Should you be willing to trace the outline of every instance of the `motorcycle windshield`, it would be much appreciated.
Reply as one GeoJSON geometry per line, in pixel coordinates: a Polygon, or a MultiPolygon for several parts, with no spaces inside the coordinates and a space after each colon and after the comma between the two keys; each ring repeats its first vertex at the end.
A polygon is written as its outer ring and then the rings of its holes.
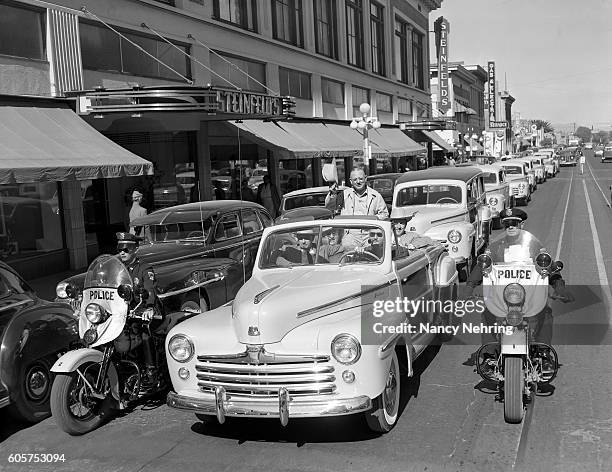
{"type": "Polygon", "coordinates": [[[125,265],[119,260],[117,256],[109,255],[101,255],[92,262],[87,271],[84,283],[84,289],[91,288],[110,288],[115,289],[122,285],[133,285],[132,279],[125,265]]]}

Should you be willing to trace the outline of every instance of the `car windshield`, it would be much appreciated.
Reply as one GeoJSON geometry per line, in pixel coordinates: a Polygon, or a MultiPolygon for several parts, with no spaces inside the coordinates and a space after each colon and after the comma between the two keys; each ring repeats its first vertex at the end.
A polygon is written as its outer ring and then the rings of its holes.
{"type": "Polygon", "coordinates": [[[368,183],[370,187],[379,192],[389,193],[393,191],[394,180],[387,178],[374,178],[372,179],[368,179],[368,183]]]}
{"type": "Polygon", "coordinates": [[[484,174],[483,172],[483,179],[485,184],[496,184],[497,182],[496,173],[489,172],[485,172],[484,174]]]}
{"type": "Polygon", "coordinates": [[[326,193],[319,194],[314,194],[302,195],[291,197],[285,197],[284,210],[292,210],[292,209],[310,206],[325,206],[326,193]]]}
{"type": "Polygon", "coordinates": [[[152,225],[148,227],[151,235],[151,241],[154,243],[177,241],[206,241],[212,225],[212,218],[207,218],[202,221],[179,223],[172,223],[156,225],[152,225]]]}
{"type": "Polygon", "coordinates": [[[259,267],[263,269],[280,268],[290,268],[296,266],[342,264],[380,264],[384,260],[386,243],[384,230],[380,226],[374,225],[345,225],[323,226],[309,225],[279,230],[268,235],[263,245],[259,267]]]}
{"type": "Polygon", "coordinates": [[[508,174],[512,174],[521,175],[523,174],[521,166],[504,166],[507,175],[508,174]]]}
{"type": "Polygon", "coordinates": [[[431,204],[454,204],[461,203],[462,199],[461,187],[453,185],[423,185],[404,188],[399,191],[397,197],[396,206],[426,205],[431,204]]]}

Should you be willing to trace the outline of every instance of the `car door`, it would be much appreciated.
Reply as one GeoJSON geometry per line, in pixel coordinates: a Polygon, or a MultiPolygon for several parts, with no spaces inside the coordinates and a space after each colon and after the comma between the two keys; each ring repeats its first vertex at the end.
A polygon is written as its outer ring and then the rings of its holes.
{"type": "Polygon", "coordinates": [[[213,234],[213,240],[212,244],[215,256],[219,258],[229,258],[234,259],[237,263],[242,264],[244,259],[244,245],[242,227],[238,211],[233,211],[224,214],[217,219],[213,234]]]}
{"type": "Polygon", "coordinates": [[[478,240],[482,237],[482,216],[479,210],[480,207],[479,203],[480,199],[485,196],[480,191],[478,181],[475,177],[466,183],[467,199],[467,207],[470,221],[473,225],[475,233],[475,239],[478,240]]]}
{"type": "Polygon", "coordinates": [[[430,271],[428,270],[429,262],[423,251],[418,250],[407,253],[401,253],[394,261],[396,271],[400,285],[402,299],[409,303],[414,302],[415,304],[420,303],[420,308],[411,307],[407,313],[409,325],[416,327],[415,332],[412,336],[412,341],[417,354],[426,348],[431,341],[431,336],[421,327],[433,321],[434,312],[430,310],[434,295],[430,271]]]}

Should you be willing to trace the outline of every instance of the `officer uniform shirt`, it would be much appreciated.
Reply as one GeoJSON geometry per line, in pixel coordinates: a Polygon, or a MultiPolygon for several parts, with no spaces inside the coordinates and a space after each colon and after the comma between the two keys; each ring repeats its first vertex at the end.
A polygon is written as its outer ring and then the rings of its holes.
{"type": "Polygon", "coordinates": [[[143,263],[136,257],[127,267],[135,286],[141,284],[148,292],[148,297],[145,301],[145,305],[148,307],[154,306],[156,297],[155,298],[156,290],[156,283],[155,274],[152,267],[149,264],[143,263]]]}

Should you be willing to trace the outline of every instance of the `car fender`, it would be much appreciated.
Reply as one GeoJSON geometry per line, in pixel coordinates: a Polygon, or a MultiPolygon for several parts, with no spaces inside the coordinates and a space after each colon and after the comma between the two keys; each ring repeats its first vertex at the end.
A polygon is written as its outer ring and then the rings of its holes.
{"type": "MultiPolygon", "coordinates": [[[[59,358],[52,367],[51,371],[57,374],[68,374],[76,371],[81,366],[86,363],[100,363],[103,359],[103,352],[89,348],[82,348],[74,350],[68,352],[59,358]]],[[[119,380],[117,370],[111,361],[108,367],[108,377],[110,382],[112,395],[116,400],[120,400],[119,391],[119,380]]]]}

